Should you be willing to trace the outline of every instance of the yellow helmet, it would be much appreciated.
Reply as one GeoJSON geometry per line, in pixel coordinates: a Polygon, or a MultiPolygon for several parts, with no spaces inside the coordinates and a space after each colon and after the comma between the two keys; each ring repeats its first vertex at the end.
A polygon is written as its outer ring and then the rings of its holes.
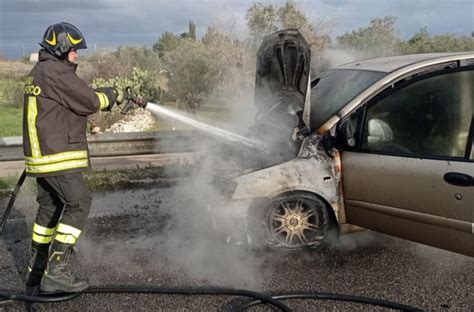
{"type": "Polygon", "coordinates": [[[62,23],[57,23],[48,27],[45,32],[43,36],[42,42],[40,44],[43,48],[56,55],[61,56],[66,53],[71,49],[85,49],[87,48],[85,39],[79,29],[73,25],[65,22],[60,22],[62,23]]]}

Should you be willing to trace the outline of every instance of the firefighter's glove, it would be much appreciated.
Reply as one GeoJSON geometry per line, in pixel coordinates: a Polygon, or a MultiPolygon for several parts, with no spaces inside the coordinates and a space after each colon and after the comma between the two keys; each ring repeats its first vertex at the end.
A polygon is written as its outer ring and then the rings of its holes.
{"type": "MultiPolygon", "coordinates": [[[[102,88],[98,88],[94,90],[99,99],[100,105],[100,110],[109,111],[111,111],[115,103],[116,103],[118,94],[116,93],[115,88],[109,87],[106,87],[102,88]]],[[[123,92],[122,94],[122,99],[123,97],[123,92]]]]}
{"type": "Polygon", "coordinates": [[[118,87],[114,88],[114,91],[116,95],[116,104],[119,105],[123,103],[125,99],[124,90],[121,88],[116,88],[118,87]]]}

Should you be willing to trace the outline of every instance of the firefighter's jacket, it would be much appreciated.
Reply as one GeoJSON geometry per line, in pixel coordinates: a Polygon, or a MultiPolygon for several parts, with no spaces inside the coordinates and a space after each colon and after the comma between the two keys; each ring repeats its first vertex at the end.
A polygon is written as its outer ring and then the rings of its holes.
{"type": "Polygon", "coordinates": [[[101,109],[107,108],[111,99],[105,92],[96,92],[76,75],[76,69],[77,65],[66,60],[61,60],[42,49],[39,54],[39,60],[26,79],[24,98],[23,127],[23,143],[27,175],[38,177],[60,175],[72,172],[80,172],[88,170],[90,166],[86,136],[87,116],[92,114],[101,109]]]}

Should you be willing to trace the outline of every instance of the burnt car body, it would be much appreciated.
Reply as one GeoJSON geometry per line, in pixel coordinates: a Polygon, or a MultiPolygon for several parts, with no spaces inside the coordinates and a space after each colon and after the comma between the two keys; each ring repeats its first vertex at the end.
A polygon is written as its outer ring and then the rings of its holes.
{"type": "Polygon", "coordinates": [[[447,53],[398,56],[358,61],[340,66],[323,73],[314,79],[310,77],[310,47],[297,30],[284,30],[265,38],[257,57],[257,70],[255,102],[260,112],[255,132],[260,140],[268,143],[272,160],[266,163],[258,162],[228,180],[226,192],[229,202],[212,211],[214,227],[244,228],[246,233],[243,239],[250,243],[263,242],[282,248],[297,248],[317,246],[327,238],[331,226],[343,233],[359,226],[474,257],[474,53],[447,53]],[[241,220],[240,226],[236,226],[235,220],[241,220]]]}

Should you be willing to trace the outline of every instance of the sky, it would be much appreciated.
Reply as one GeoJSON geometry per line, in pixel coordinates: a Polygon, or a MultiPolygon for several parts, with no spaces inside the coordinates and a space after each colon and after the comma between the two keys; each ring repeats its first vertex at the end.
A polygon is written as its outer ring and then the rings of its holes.
{"type": "MultiPolygon", "coordinates": [[[[10,57],[18,57],[38,50],[38,44],[47,26],[60,21],[70,22],[82,30],[91,51],[98,47],[114,47],[122,45],[152,45],[164,31],[179,33],[186,31],[189,19],[196,23],[198,36],[204,34],[208,26],[224,26],[232,29],[235,33],[245,34],[245,12],[254,2],[281,4],[284,0],[143,0],[0,0],[0,54],[10,57]]],[[[427,27],[429,32],[433,34],[451,33],[470,36],[474,28],[474,0],[303,0],[295,2],[315,21],[324,20],[331,25],[331,37],[335,37],[348,31],[367,26],[372,18],[390,15],[397,17],[396,27],[403,38],[409,38],[422,27],[427,27]]]]}

